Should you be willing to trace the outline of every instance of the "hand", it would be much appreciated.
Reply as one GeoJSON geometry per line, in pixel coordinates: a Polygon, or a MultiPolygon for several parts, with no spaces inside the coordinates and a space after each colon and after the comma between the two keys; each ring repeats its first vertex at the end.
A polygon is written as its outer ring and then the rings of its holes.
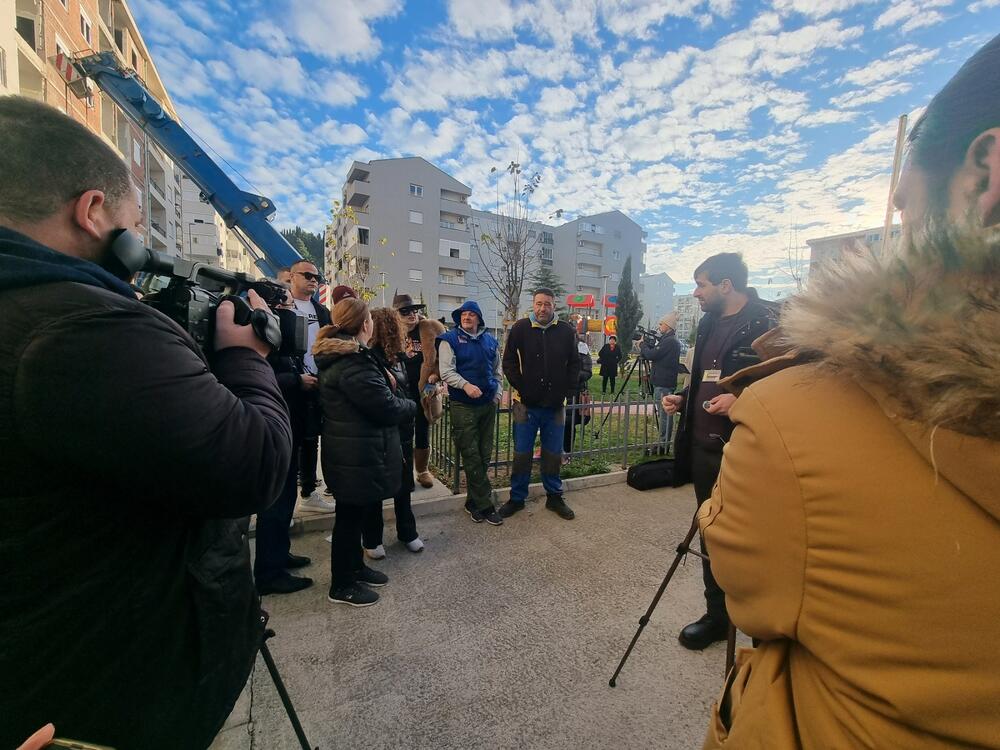
{"type": "Polygon", "coordinates": [[[316,376],[309,374],[302,374],[300,377],[302,389],[307,391],[316,390],[318,387],[318,379],[316,376]]]}
{"type": "Polygon", "coordinates": [[[397,381],[395,377],[390,370],[386,369],[385,372],[388,377],[390,382],[390,386],[391,390],[396,391],[397,389],[397,381]]]}
{"type": "Polygon", "coordinates": [[[432,373],[428,376],[428,378],[427,382],[430,383],[437,383],[439,380],[438,374],[432,373]]]}
{"type": "MultiPolygon", "coordinates": [[[[266,358],[270,354],[271,348],[269,344],[258,337],[254,331],[251,325],[240,326],[235,324],[235,308],[232,302],[227,301],[219,305],[216,316],[215,333],[215,351],[236,347],[250,348],[261,356],[266,358]]],[[[263,310],[271,314],[265,302],[252,288],[248,293],[248,302],[252,308],[263,310]]]]}
{"type": "Polygon", "coordinates": [[[16,750],[41,750],[47,746],[54,737],[55,731],[53,724],[49,723],[37,731],[22,744],[16,750]]]}
{"type": "Polygon", "coordinates": [[[669,394],[662,397],[661,402],[663,411],[668,415],[672,415],[681,410],[683,403],[683,396],[674,394],[669,394]]]}
{"type": "Polygon", "coordinates": [[[482,396],[482,392],[480,388],[470,383],[463,386],[463,390],[468,397],[472,398],[478,398],[482,396]]]}
{"type": "Polygon", "coordinates": [[[730,409],[736,400],[736,396],[732,394],[726,393],[717,396],[710,400],[705,410],[708,413],[714,415],[728,416],[730,409]]]}

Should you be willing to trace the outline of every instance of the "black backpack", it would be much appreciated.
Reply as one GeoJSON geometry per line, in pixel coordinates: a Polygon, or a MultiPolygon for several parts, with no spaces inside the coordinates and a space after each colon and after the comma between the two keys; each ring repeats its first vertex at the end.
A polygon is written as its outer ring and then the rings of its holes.
{"type": "Polygon", "coordinates": [[[661,459],[631,466],[628,470],[626,479],[628,486],[641,491],[657,488],[673,486],[674,478],[674,459],[661,459]]]}

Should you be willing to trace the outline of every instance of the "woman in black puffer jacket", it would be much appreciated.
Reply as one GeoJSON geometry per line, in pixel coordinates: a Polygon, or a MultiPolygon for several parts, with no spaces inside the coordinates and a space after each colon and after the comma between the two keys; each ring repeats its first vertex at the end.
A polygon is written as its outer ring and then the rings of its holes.
{"type": "Polygon", "coordinates": [[[332,310],[333,324],[320,330],[312,349],[319,371],[320,396],[324,414],[322,449],[323,474],[336,501],[336,515],[332,543],[332,582],[329,601],[365,607],[378,601],[378,595],[362,584],[381,586],[388,582],[387,576],[364,565],[362,553],[361,534],[365,511],[399,492],[403,460],[399,437],[399,423],[413,418],[416,408],[414,402],[396,395],[395,378],[383,367],[367,345],[373,330],[372,318],[365,303],[356,299],[343,299],[332,310]]]}

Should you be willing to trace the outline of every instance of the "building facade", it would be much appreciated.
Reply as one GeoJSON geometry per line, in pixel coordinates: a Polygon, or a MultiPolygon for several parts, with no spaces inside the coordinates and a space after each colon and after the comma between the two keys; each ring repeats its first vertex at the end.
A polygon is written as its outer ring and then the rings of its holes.
{"type": "MultiPolygon", "coordinates": [[[[467,299],[476,299],[482,306],[488,327],[502,328],[503,309],[491,295],[483,263],[490,261],[490,250],[478,239],[484,234],[496,235],[497,214],[470,208],[471,189],[421,157],[354,162],[347,175],[338,216],[326,231],[326,275],[332,282],[367,287],[381,303],[378,287],[383,284],[387,302],[397,290],[423,301],[432,317],[446,316],[467,299]]],[[[552,269],[568,293],[584,292],[599,300],[604,293],[615,294],[625,260],[631,256],[635,282],[644,271],[645,233],[639,225],[617,210],[553,225],[529,221],[524,228],[524,244],[537,255],[532,265],[552,269]]],[[[520,309],[525,312],[530,304],[530,281],[526,279],[520,309]]]]}
{"type": "Polygon", "coordinates": [[[678,339],[683,342],[690,343],[692,334],[696,329],[699,322],[704,315],[698,302],[693,295],[676,295],[673,300],[674,309],[678,315],[678,323],[676,334],[678,339]]]}
{"type": "Polygon", "coordinates": [[[674,281],[666,272],[656,274],[647,274],[640,277],[638,290],[643,310],[641,323],[648,328],[653,329],[662,317],[674,309],[674,281]]]}
{"type": "MultiPolygon", "coordinates": [[[[877,227],[870,229],[807,240],[810,251],[809,273],[811,274],[826,263],[833,262],[849,254],[869,254],[878,258],[882,252],[884,227],[877,227]]],[[[890,231],[888,251],[892,252],[896,245],[901,234],[901,227],[895,224],[890,231]]]]}

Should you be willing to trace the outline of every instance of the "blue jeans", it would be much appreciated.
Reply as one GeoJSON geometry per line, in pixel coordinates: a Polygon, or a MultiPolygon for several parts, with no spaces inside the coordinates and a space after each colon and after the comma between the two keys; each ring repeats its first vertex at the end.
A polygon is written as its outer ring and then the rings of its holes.
{"type": "Polygon", "coordinates": [[[659,442],[665,446],[669,444],[671,437],[672,419],[672,415],[667,415],[662,408],[662,400],[663,396],[674,394],[674,389],[663,387],[654,387],[653,393],[659,412],[659,442]]]}
{"type": "Polygon", "coordinates": [[[514,423],[514,453],[511,480],[510,501],[521,504],[527,499],[531,470],[533,449],[536,435],[541,432],[541,479],[547,495],[562,495],[562,486],[560,475],[565,415],[565,408],[527,407],[516,401],[512,408],[514,423]]]}

